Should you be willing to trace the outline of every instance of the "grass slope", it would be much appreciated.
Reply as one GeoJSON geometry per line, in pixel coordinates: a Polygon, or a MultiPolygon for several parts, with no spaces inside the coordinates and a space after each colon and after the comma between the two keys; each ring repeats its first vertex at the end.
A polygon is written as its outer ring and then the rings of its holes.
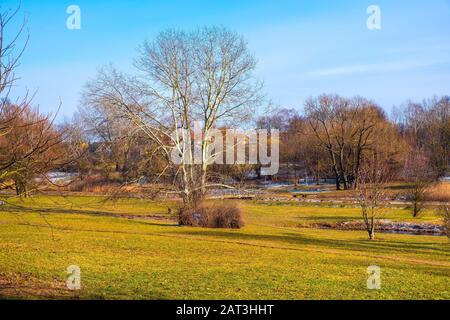
{"type": "MultiPolygon", "coordinates": [[[[166,205],[137,200],[121,200],[114,204],[101,202],[101,197],[39,197],[25,202],[14,201],[0,208],[0,297],[8,298],[163,299],[450,299],[450,246],[447,238],[441,237],[378,234],[378,239],[371,243],[364,232],[359,232],[311,229],[302,227],[317,221],[346,221],[359,218],[359,210],[352,208],[303,207],[299,205],[270,205],[251,202],[242,204],[245,216],[246,227],[238,231],[202,229],[179,227],[168,218],[166,205]],[[73,292],[65,288],[66,268],[71,265],[81,266],[82,290],[73,292]],[[366,289],[367,266],[376,265],[382,267],[382,290],[374,291],[366,289]],[[137,219],[126,219],[128,215],[141,216],[137,219]]],[[[385,217],[393,220],[411,221],[410,212],[402,209],[392,209],[385,217]]],[[[436,223],[440,220],[430,210],[419,220],[436,223]]]]}

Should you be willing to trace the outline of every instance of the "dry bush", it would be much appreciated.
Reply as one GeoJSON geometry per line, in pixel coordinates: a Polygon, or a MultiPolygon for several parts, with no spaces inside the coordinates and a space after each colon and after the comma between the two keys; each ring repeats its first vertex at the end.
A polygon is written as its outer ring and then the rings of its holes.
{"type": "Polygon", "coordinates": [[[220,203],[203,203],[198,206],[197,209],[182,209],[180,212],[180,225],[197,226],[207,228],[239,229],[244,226],[241,209],[236,202],[224,202],[220,203]]]}
{"type": "Polygon", "coordinates": [[[196,211],[190,208],[181,208],[179,211],[179,225],[184,226],[192,226],[196,225],[194,217],[196,211]]]}
{"type": "Polygon", "coordinates": [[[79,192],[93,193],[106,194],[111,193],[119,187],[121,183],[115,182],[111,182],[106,180],[100,175],[92,175],[84,178],[83,179],[77,180],[70,184],[65,188],[66,191],[79,192]]]}
{"type": "Polygon", "coordinates": [[[442,183],[438,184],[429,190],[426,196],[426,200],[428,201],[441,202],[450,202],[450,183],[442,183]]]}
{"type": "Polygon", "coordinates": [[[83,192],[89,193],[106,194],[111,194],[120,187],[120,185],[116,183],[117,184],[111,183],[106,183],[108,184],[92,185],[87,185],[83,186],[82,191],[83,192]]]}

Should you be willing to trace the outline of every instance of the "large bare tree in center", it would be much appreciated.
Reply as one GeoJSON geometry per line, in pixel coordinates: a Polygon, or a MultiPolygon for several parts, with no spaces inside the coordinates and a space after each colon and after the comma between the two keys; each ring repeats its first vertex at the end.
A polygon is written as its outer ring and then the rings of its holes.
{"type": "Polygon", "coordinates": [[[203,197],[208,187],[208,167],[216,157],[224,157],[220,150],[213,150],[213,131],[219,127],[231,124],[236,127],[251,116],[252,110],[259,102],[261,85],[252,74],[257,63],[248,50],[246,41],[240,36],[224,28],[212,27],[188,32],[170,30],[163,32],[152,42],[145,42],[140,49],[140,55],[135,61],[135,66],[139,71],[139,75],[131,77],[123,74],[110,67],[101,70],[96,79],[87,84],[84,102],[88,105],[106,104],[114,109],[115,113],[128,120],[148,138],[150,143],[157,145],[157,149],[166,160],[167,164],[165,171],[173,174],[175,190],[182,198],[185,206],[195,206],[196,202],[203,197]],[[195,157],[189,141],[192,137],[181,132],[193,132],[195,122],[201,123],[201,131],[194,134],[200,137],[201,145],[197,147],[201,154],[201,161],[192,161],[195,157]],[[173,148],[177,148],[181,161],[173,162],[173,148]]]}

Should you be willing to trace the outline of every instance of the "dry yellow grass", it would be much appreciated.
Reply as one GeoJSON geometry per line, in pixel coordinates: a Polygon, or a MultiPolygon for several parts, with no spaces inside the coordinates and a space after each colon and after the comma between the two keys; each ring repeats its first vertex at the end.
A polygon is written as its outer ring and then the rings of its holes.
{"type": "Polygon", "coordinates": [[[427,196],[427,200],[429,201],[444,202],[450,202],[450,183],[440,183],[432,188],[428,193],[427,196]]]}
{"type": "MultiPolygon", "coordinates": [[[[450,259],[449,243],[446,237],[419,236],[379,233],[375,241],[369,241],[366,232],[354,231],[326,230],[298,227],[318,222],[350,221],[360,219],[360,208],[313,207],[273,203],[241,202],[246,227],[239,230],[222,230],[203,228],[179,227],[173,217],[167,214],[167,207],[175,204],[151,202],[139,199],[119,199],[114,202],[105,202],[103,197],[73,197],[37,196],[29,199],[9,199],[7,204],[0,207],[0,299],[147,299],[241,299],[262,300],[285,299],[292,300],[391,299],[449,299],[450,259]],[[367,290],[367,267],[374,265],[382,267],[382,289],[378,290],[367,290]],[[81,268],[81,291],[69,291],[65,285],[68,277],[67,268],[72,264],[81,268]],[[133,220],[123,215],[134,215],[133,220]]],[[[441,222],[441,217],[429,209],[419,218],[413,219],[406,208],[389,209],[387,218],[393,221],[441,222]]]]}

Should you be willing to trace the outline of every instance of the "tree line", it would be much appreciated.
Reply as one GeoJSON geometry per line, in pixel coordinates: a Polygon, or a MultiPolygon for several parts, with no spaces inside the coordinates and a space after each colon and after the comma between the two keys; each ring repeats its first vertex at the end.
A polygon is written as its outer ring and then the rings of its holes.
{"type": "MultiPolygon", "coordinates": [[[[280,131],[280,156],[289,173],[298,177],[333,178],[337,190],[364,190],[364,183],[370,180],[378,181],[380,177],[368,177],[368,164],[393,178],[416,182],[435,179],[449,173],[450,120],[448,116],[450,101],[448,96],[430,99],[421,103],[408,102],[402,109],[397,109],[391,117],[375,102],[362,97],[348,98],[333,94],[324,94],[307,100],[302,113],[294,110],[276,109],[260,117],[254,116],[264,100],[261,81],[255,77],[256,59],[249,51],[246,40],[238,34],[222,27],[208,27],[187,32],[174,30],[163,31],[154,41],[143,43],[134,62],[135,72],[131,74],[122,73],[111,65],[100,69],[96,77],[86,84],[78,111],[71,121],[56,125],[54,116],[42,114],[32,103],[32,96],[11,102],[10,92],[17,79],[16,70],[26,44],[19,51],[17,43],[24,28],[20,28],[9,44],[4,36],[0,37],[0,189],[13,188],[18,195],[26,195],[45,180],[52,183],[47,174],[55,170],[75,173],[81,180],[99,176],[104,184],[114,182],[121,185],[144,184],[180,197],[187,212],[193,212],[201,203],[209,188],[230,188],[260,174],[262,165],[230,165],[218,167],[209,161],[215,151],[211,132],[228,128],[251,127],[280,131]],[[184,157],[193,158],[191,148],[185,149],[186,137],[177,133],[180,129],[192,131],[194,122],[201,122],[201,163],[173,162],[171,156],[174,148],[184,157]]],[[[18,11],[7,11],[0,14],[0,35],[2,35],[18,11]]]]}
{"type": "Polygon", "coordinates": [[[362,164],[375,154],[386,160],[396,179],[405,180],[417,178],[436,179],[449,173],[449,162],[450,122],[449,118],[450,96],[435,97],[422,103],[407,102],[402,108],[395,108],[391,117],[376,103],[362,97],[347,98],[332,94],[324,95],[306,100],[303,114],[293,110],[275,110],[273,114],[260,119],[257,125],[269,128],[276,128],[282,131],[281,148],[282,162],[293,167],[292,171],[297,172],[302,176],[314,177],[318,181],[322,178],[333,178],[336,182],[336,190],[358,189],[358,176],[362,164]]]}

